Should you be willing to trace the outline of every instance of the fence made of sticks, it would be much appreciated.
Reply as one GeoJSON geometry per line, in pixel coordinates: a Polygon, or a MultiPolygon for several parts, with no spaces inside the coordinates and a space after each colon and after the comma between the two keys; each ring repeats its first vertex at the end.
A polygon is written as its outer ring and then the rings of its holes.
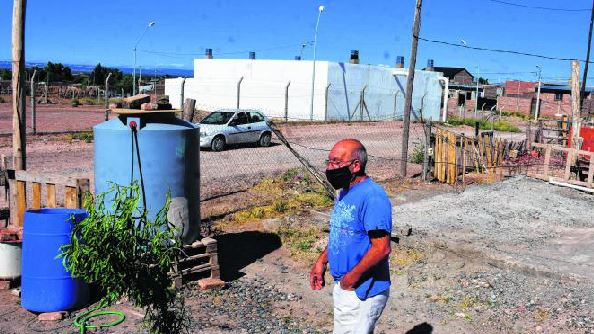
{"type": "Polygon", "coordinates": [[[433,176],[442,183],[455,184],[460,180],[464,182],[467,173],[478,173],[487,174],[492,179],[501,178],[505,172],[513,173],[509,163],[510,159],[515,159],[527,150],[527,141],[513,141],[494,137],[493,131],[485,131],[473,137],[458,133],[439,127],[433,127],[431,134],[431,145],[433,153],[433,176]]]}

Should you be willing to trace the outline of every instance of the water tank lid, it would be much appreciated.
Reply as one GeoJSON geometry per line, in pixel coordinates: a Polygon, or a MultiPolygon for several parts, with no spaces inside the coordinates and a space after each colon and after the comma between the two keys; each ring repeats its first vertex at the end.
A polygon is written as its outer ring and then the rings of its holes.
{"type": "Polygon", "coordinates": [[[169,113],[182,112],[182,110],[149,110],[129,109],[119,108],[115,108],[110,110],[113,112],[122,115],[129,115],[144,114],[165,113],[169,113]]]}

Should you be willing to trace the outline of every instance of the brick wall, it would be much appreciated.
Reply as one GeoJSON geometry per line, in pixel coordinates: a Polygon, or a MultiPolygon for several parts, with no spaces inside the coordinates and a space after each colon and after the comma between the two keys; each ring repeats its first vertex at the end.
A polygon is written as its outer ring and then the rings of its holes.
{"type": "MultiPolygon", "coordinates": [[[[553,118],[557,114],[564,114],[568,115],[571,114],[571,103],[568,95],[564,95],[562,101],[555,101],[555,94],[551,93],[541,93],[540,114],[541,117],[549,117],[553,118]]],[[[527,115],[531,114],[532,98],[518,97],[501,96],[497,98],[499,110],[506,112],[519,112],[527,115]]]]}
{"type": "Polygon", "coordinates": [[[507,95],[518,94],[531,94],[535,93],[535,91],[536,83],[532,82],[516,81],[506,81],[505,86],[505,94],[507,95]]]}

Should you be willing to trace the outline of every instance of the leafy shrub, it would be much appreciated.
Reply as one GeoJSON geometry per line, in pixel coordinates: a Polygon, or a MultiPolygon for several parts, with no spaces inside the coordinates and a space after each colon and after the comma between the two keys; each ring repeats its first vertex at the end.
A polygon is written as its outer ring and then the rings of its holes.
{"type": "Polygon", "coordinates": [[[71,100],[71,106],[74,107],[78,107],[80,105],[80,101],[76,98],[75,98],[71,100]]]}
{"type": "Polygon", "coordinates": [[[139,184],[135,182],[129,186],[112,185],[108,192],[99,194],[95,200],[87,193],[85,197],[85,207],[89,214],[88,218],[74,225],[70,244],[61,247],[61,254],[65,268],[75,277],[92,284],[96,284],[106,293],[100,302],[100,306],[110,305],[125,295],[137,306],[145,309],[145,322],[152,333],[177,333],[184,330],[185,323],[184,318],[183,302],[172,287],[172,283],[168,274],[181,248],[176,229],[169,224],[166,217],[170,202],[169,193],[164,206],[157,214],[154,220],[149,220],[146,210],[137,209],[141,199],[139,184]],[[107,208],[105,202],[107,198],[112,199],[111,207],[107,208]]]}
{"type": "Polygon", "coordinates": [[[490,130],[493,128],[494,130],[508,132],[520,132],[520,130],[517,126],[506,121],[495,121],[494,123],[486,120],[481,119],[467,118],[462,119],[457,117],[449,117],[446,123],[454,126],[463,125],[474,127],[476,122],[479,122],[479,128],[482,130],[490,130]]]}
{"type": "Polygon", "coordinates": [[[424,161],[424,157],[425,145],[421,143],[417,143],[413,148],[411,153],[410,156],[410,161],[413,163],[418,164],[422,164],[424,161]]]}

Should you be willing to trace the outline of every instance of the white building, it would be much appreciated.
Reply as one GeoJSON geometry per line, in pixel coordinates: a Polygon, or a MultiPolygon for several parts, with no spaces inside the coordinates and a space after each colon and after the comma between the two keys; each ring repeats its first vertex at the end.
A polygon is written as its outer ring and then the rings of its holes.
{"type": "MultiPolygon", "coordinates": [[[[165,92],[174,108],[180,108],[184,98],[196,99],[196,109],[209,111],[224,108],[260,109],[269,117],[293,120],[350,120],[357,121],[402,119],[407,73],[406,69],[383,66],[317,61],[314,92],[313,115],[311,110],[312,61],[285,60],[237,59],[194,59],[194,77],[169,79],[165,80],[165,92]]],[[[437,120],[441,118],[444,87],[441,73],[416,70],[415,75],[413,97],[413,117],[437,120]]]]}

